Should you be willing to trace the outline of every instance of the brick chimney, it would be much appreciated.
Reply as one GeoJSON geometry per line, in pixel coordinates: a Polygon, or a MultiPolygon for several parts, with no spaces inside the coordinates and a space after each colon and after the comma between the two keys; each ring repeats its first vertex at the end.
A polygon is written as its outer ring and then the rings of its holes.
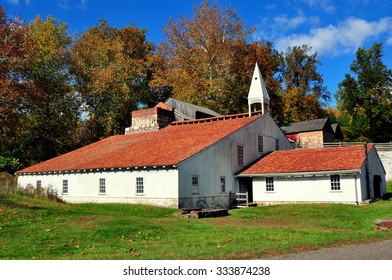
{"type": "Polygon", "coordinates": [[[125,129],[125,134],[130,134],[143,132],[154,131],[158,130],[169,125],[174,119],[174,109],[171,107],[161,102],[153,108],[144,109],[135,111],[132,112],[132,126],[125,129]]]}

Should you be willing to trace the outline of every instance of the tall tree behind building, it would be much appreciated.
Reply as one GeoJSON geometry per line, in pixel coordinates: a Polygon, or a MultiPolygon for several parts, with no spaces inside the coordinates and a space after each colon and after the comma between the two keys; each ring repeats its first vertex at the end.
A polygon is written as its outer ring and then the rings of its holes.
{"type": "Polygon", "coordinates": [[[15,172],[20,166],[19,151],[16,142],[18,139],[16,128],[20,126],[20,118],[23,113],[25,104],[25,98],[31,86],[31,83],[25,81],[24,76],[25,70],[28,65],[28,61],[25,58],[27,52],[32,45],[31,41],[28,36],[27,25],[20,19],[9,19],[4,9],[0,5],[0,172],[3,171],[15,172]]]}
{"type": "Polygon", "coordinates": [[[72,90],[70,84],[71,78],[69,72],[69,49],[71,42],[71,38],[68,33],[68,28],[66,24],[51,17],[47,17],[45,21],[38,16],[28,25],[28,32],[34,43],[26,58],[29,60],[30,64],[25,76],[34,86],[26,98],[28,103],[21,128],[20,135],[20,139],[23,139],[22,144],[25,159],[33,162],[37,162],[45,160],[74,149],[77,145],[73,132],[78,124],[80,103],[78,97],[72,90]]]}
{"type": "Polygon", "coordinates": [[[259,60],[261,70],[271,96],[279,85],[272,79],[276,69],[274,54],[269,44],[254,42],[249,44],[247,42],[254,29],[246,27],[235,11],[229,8],[223,9],[219,8],[217,3],[211,4],[207,1],[203,1],[199,7],[194,7],[194,16],[189,18],[183,17],[177,20],[171,19],[164,31],[167,37],[167,42],[162,43],[158,48],[157,54],[161,57],[161,61],[153,81],[153,86],[171,86],[173,97],[199,105],[207,107],[223,114],[247,111],[246,100],[255,63],[259,60]]]}
{"type": "Polygon", "coordinates": [[[390,141],[392,137],[392,72],[382,61],[383,56],[382,43],[375,43],[371,48],[367,49],[363,48],[359,48],[356,53],[356,58],[350,66],[351,74],[346,74],[345,79],[340,83],[336,97],[341,114],[341,125],[349,132],[348,139],[353,140],[379,142],[390,141]]]}
{"type": "Polygon", "coordinates": [[[282,93],[283,105],[282,112],[284,120],[289,122],[306,120],[319,118],[323,116],[323,108],[325,104],[330,98],[330,94],[327,89],[323,85],[323,79],[321,74],[317,71],[317,67],[320,63],[317,57],[317,53],[311,53],[311,47],[306,45],[289,47],[286,54],[284,56],[284,60],[282,74],[284,89],[282,93]]]}
{"type": "Polygon", "coordinates": [[[105,20],[101,20],[98,25],[89,29],[81,35],[72,48],[72,72],[75,78],[75,87],[82,95],[86,113],[86,143],[95,141],[113,134],[122,134],[125,128],[130,125],[131,111],[137,108],[143,95],[148,94],[149,71],[147,65],[147,57],[151,50],[151,44],[145,39],[145,31],[133,26],[118,29],[109,25],[105,20]]]}

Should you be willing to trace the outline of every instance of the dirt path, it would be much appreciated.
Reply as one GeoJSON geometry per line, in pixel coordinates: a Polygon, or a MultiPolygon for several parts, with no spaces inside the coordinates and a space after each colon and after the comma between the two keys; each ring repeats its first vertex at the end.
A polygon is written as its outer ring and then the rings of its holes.
{"type": "Polygon", "coordinates": [[[290,254],[278,256],[269,259],[280,260],[392,260],[392,240],[379,241],[379,242],[356,245],[352,245],[340,247],[327,248],[311,251],[290,254]]]}

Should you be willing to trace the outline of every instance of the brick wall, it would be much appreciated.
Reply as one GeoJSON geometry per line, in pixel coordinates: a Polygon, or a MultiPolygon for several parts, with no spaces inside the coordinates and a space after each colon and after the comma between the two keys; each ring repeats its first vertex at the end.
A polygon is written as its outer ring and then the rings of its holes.
{"type": "Polygon", "coordinates": [[[154,107],[156,108],[152,108],[135,111],[132,112],[132,126],[126,129],[126,134],[129,134],[141,132],[154,131],[169,125],[174,119],[174,114],[172,110],[168,110],[158,107],[154,107]]]}

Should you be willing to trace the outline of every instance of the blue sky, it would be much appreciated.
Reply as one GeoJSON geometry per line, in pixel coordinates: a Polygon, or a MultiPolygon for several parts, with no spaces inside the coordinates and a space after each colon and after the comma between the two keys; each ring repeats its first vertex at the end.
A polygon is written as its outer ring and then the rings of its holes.
{"type": "MultiPolygon", "coordinates": [[[[254,39],[272,41],[276,49],[283,51],[289,46],[308,44],[316,51],[321,62],[318,71],[324,76],[324,83],[332,94],[336,92],[338,83],[344,79],[344,75],[349,72],[349,66],[355,58],[355,52],[358,47],[370,47],[376,42],[383,42],[384,55],[384,62],[390,70],[392,66],[392,0],[348,0],[344,1],[324,0],[293,0],[289,1],[251,0],[219,0],[219,5],[223,7],[229,6],[237,12],[247,26],[254,26],[256,29],[253,35],[254,39]]],[[[123,0],[0,0],[0,5],[5,7],[9,16],[19,16],[27,22],[39,15],[44,18],[49,15],[68,24],[70,32],[81,32],[97,23],[100,18],[105,18],[110,24],[119,28],[133,23],[138,27],[147,29],[148,39],[156,44],[165,39],[163,28],[171,17],[175,19],[181,16],[193,16],[193,7],[202,0],[185,1],[175,0],[160,1],[156,0],[143,1],[123,0]]]]}

